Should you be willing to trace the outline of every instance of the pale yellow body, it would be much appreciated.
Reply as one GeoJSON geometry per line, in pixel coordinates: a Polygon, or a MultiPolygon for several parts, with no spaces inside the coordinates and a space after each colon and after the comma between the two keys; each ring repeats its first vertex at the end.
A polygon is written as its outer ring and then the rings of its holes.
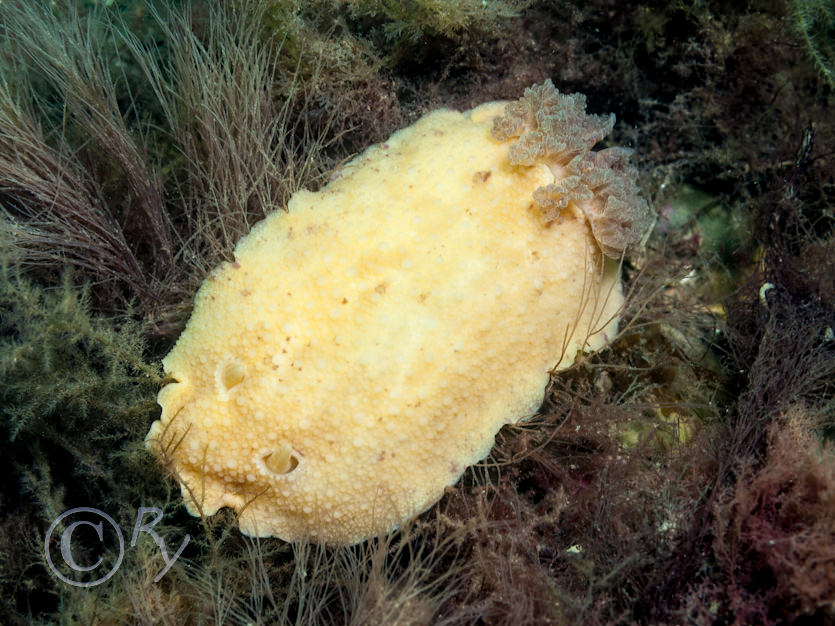
{"type": "Polygon", "coordinates": [[[599,347],[614,335],[622,299],[615,261],[604,261],[581,212],[570,205],[556,221],[544,222],[531,200],[534,190],[555,181],[548,165],[511,166],[507,159],[508,145],[491,137],[492,118],[502,113],[504,103],[491,103],[468,112],[436,111],[345,165],[340,176],[318,193],[298,192],[285,212],[276,210],[237,245],[236,262],[219,267],[200,289],[189,324],[163,365],[177,381],[160,390],[161,417],[148,432],[148,443],[168,451],[191,513],[212,514],[225,505],[238,510],[241,530],[250,535],[349,543],[386,532],[433,504],[467,467],[488,455],[500,426],[531,416],[541,404],[551,369],[569,366],[578,351],[599,347]]]}

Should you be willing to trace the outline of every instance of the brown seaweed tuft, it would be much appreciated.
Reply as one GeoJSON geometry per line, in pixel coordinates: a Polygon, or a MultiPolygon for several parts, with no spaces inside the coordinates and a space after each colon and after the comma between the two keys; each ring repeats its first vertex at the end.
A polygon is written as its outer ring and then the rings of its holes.
{"type": "Polygon", "coordinates": [[[736,591],[732,608],[738,619],[746,615],[754,606],[759,615],[749,615],[748,623],[760,615],[772,617],[788,608],[794,613],[804,615],[832,615],[835,610],[835,464],[835,448],[818,440],[815,421],[804,407],[795,405],[768,427],[766,459],[759,468],[749,462],[743,469],[735,488],[726,493],[717,508],[715,549],[724,568],[731,576],[729,583],[736,591]]]}

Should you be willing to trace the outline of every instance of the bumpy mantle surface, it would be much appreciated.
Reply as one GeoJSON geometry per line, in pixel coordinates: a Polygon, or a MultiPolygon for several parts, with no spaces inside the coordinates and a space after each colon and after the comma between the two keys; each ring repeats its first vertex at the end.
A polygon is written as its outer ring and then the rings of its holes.
{"type": "Polygon", "coordinates": [[[566,96],[573,122],[560,130],[555,98],[534,105],[538,93],[530,89],[518,103],[489,103],[466,113],[435,111],[352,161],[321,192],[297,192],[287,209],[267,216],[236,248],[235,261],[216,269],[199,290],[192,318],[163,365],[174,380],[158,394],[163,414],[148,433],[148,446],[164,456],[180,481],[189,512],[210,515],[226,505],[237,510],[243,533],[346,544],[387,532],[433,504],[467,467],[488,455],[500,426],[532,416],[542,401],[550,371],[568,366],[578,352],[601,346],[614,335],[622,299],[616,263],[607,259],[638,238],[648,222],[646,205],[634,192],[634,174],[622,155],[589,150],[611,127],[610,119],[586,115],[573,96],[566,96]],[[615,195],[637,215],[610,240],[595,240],[594,212],[604,213],[615,195]],[[534,131],[551,143],[531,150],[534,131]],[[562,149],[553,137],[570,129],[562,149]]]}

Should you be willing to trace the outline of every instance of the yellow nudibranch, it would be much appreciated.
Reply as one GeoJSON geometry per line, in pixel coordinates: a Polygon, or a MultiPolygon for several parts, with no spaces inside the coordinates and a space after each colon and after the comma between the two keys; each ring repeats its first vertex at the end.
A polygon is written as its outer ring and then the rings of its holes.
{"type": "Polygon", "coordinates": [[[533,416],[542,402],[550,372],[568,367],[578,353],[601,347],[614,337],[623,300],[617,258],[644,235],[650,224],[650,210],[638,192],[626,149],[590,150],[613,128],[613,116],[588,115],[583,96],[560,94],[548,80],[515,102],[490,102],[467,112],[436,110],[351,161],[320,192],[297,191],[286,210],[272,212],[236,245],[235,261],[218,267],[200,287],[190,322],[162,364],[172,380],[158,394],[163,413],[147,433],[147,446],[166,458],[179,481],[189,513],[211,515],[223,506],[236,509],[242,533],[345,545],[388,532],[436,502],[467,468],[487,455],[501,426],[533,416]]]}

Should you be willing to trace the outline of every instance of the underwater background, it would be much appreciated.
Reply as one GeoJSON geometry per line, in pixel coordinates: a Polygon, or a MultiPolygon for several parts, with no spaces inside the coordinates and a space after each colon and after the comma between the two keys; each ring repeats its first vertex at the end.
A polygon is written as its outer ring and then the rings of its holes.
{"type": "Polygon", "coordinates": [[[531,0],[235,0],[229,1],[5,0],[0,1],[0,358],[0,624],[517,624],[835,624],[835,112],[835,4],[831,0],[646,2],[531,0]],[[622,263],[627,300],[617,341],[553,377],[537,416],[500,432],[490,456],[467,472],[439,503],[394,534],[345,549],[241,536],[231,510],[204,519],[187,514],[176,481],[145,448],[144,437],[159,413],[155,395],[166,381],[160,362],[185,326],[197,287],[259,219],[284,207],[296,189],[319,189],[342,162],[436,108],[468,109],[490,100],[512,100],[549,77],[562,93],[584,93],[589,113],[615,113],[618,122],[605,144],[631,147],[644,195],[658,213],[652,236],[622,263]]]}

